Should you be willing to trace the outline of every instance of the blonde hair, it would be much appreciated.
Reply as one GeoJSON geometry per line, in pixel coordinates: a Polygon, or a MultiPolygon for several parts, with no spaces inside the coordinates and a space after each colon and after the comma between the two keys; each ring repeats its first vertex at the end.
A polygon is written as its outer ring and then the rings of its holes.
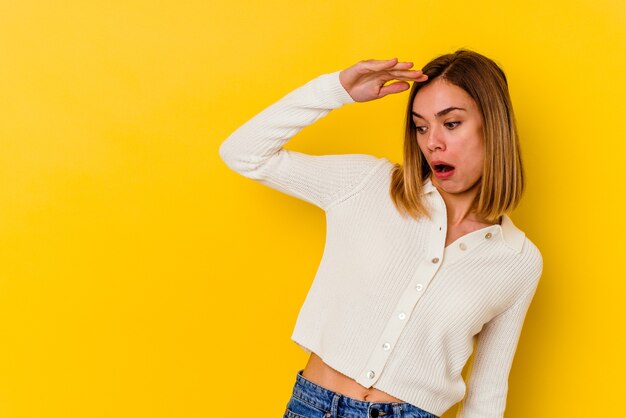
{"type": "Polygon", "coordinates": [[[424,82],[415,82],[411,89],[406,111],[403,165],[396,163],[391,175],[390,195],[394,204],[402,216],[408,215],[416,219],[425,216],[431,216],[422,199],[423,183],[431,173],[428,164],[417,143],[415,126],[412,122],[412,105],[417,92],[424,86],[438,78],[442,78],[448,82],[461,88],[469,94],[477,104],[482,117],[485,152],[485,158],[479,190],[471,208],[480,217],[488,222],[497,223],[500,216],[515,209],[521,199],[525,186],[525,178],[520,151],[519,139],[505,74],[494,61],[478,53],[464,49],[458,49],[455,53],[439,56],[424,66],[422,70],[429,78],[424,82]]]}

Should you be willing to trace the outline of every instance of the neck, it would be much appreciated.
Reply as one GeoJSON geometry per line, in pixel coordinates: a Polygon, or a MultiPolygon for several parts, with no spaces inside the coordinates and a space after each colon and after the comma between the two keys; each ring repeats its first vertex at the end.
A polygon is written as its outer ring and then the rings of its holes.
{"type": "Polygon", "coordinates": [[[479,218],[471,208],[472,204],[478,193],[478,190],[480,186],[480,181],[479,181],[469,189],[459,193],[449,193],[444,190],[437,184],[434,181],[433,184],[437,189],[445,202],[447,215],[448,224],[452,226],[459,225],[466,222],[485,223],[484,220],[479,218]]]}

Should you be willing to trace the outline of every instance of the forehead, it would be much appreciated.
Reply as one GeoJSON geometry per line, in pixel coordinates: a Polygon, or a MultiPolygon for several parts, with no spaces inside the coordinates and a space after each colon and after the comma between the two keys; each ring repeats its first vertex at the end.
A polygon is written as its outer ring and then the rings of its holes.
{"type": "Polygon", "coordinates": [[[469,111],[479,111],[475,102],[467,92],[461,88],[448,82],[444,79],[438,78],[420,89],[416,94],[412,106],[412,110],[422,115],[429,117],[441,110],[450,107],[459,107],[467,109],[469,111]]]}

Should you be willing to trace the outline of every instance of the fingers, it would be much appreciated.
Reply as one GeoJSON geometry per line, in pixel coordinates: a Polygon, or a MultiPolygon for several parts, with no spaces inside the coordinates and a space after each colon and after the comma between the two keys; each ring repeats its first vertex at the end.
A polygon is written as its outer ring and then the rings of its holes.
{"type": "Polygon", "coordinates": [[[410,74],[404,75],[396,74],[392,79],[400,80],[381,87],[379,93],[379,97],[381,98],[389,94],[393,94],[402,92],[410,88],[408,81],[418,82],[422,82],[428,80],[428,76],[419,72],[411,72],[410,74]]]}
{"type": "Polygon", "coordinates": [[[396,57],[389,60],[368,60],[362,62],[370,73],[375,73],[379,77],[384,74],[383,78],[385,81],[389,81],[393,79],[397,79],[411,81],[418,79],[422,76],[422,70],[410,70],[413,66],[413,62],[398,62],[396,57]]]}
{"type": "Polygon", "coordinates": [[[395,78],[396,79],[402,79],[413,80],[427,75],[423,74],[421,70],[391,70],[386,73],[391,77],[395,78]]]}
{"type": "Polygon", "coordinates": [[[380,90],[379,95],[381,98],[389,94],[393,94],[398,93],[405,91],[410,88],[410,83],[403,81],[398,81],[382,87],[380,90]]]}
{"type": "Polygon", "coordinates": [[[402,70],[409,69],[413,67],[413,63],[411,62],[398,62],[390,69],[398,69],[402,70]]]}
{"type": "Polygon", "coordinates": [[[423,82],[427,80],[428,76],[420,71],[406,70],[401,71],[395,70],[397,71],[387,71],[378,76],[377,79],[383,84],[394,80],[412,82],[423,82]]]}
{"type": "Polygon", "coordinates": [[[410,70],[413,66],[413,62],[405,61],[407,62],[399,62],[396,57],[388,60],[366,60],[359,62],[363,69],[370,73],[386,73],[387,77],[387,81],[389,81],[396,77],[405,80],[413,80],[419,77],[423,70],[410,70]]]}
{"type": "Polygon", "coordinates": [[[388,60],[366,60],[361,62],[365,67],[371,71],[397,70],[405,70],[409,69],[414,66],[412,62],[400,62],[397,58],[393,58],[388,60]]]}
{"type": "Polygon", "coordinates": [[[399,62],[397,58],[393,58],[388,60],[367,60],[361,61],[342,73],[350,76],[347,89],[349,91],[367,90],[370,92],[363,95],[365,101],[381,98],[389,94],[399,93],[408,90],[412,82],[423,82],[427,80],[428,76],[423,74],[422,70],[412,70],[413,62],[399,62]],[[388,85],[384,85],[389,82],[393,82],[388,85]]]}

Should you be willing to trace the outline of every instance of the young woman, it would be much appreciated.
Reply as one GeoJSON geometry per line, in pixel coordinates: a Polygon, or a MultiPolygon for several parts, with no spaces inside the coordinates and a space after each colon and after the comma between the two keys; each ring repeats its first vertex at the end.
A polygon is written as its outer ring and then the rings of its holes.
{"type": "Polygon", "coordinates": [[[362,61],[342,71],[321,75],[285,96],[240,127],[220,146],[220,156],[231,169],[270,187],[312,203],[325,211],[327,224],[326,246],[318,270],[297,319],[292,339],[311,356],[304,370],[299,370],[284,416],[297,418],[438,417],[461,400],[459,418],[502,418],[506,402],[508,378],[524,319],[542,273],[542,254],[506,214],[517,206],[524,189],[524,176],[514,115],[504,73],[490,58],[465,49],[433,59],[421,70],[411,70],[414,64],[393,59],[362,61]],[[342,105],[373,100],[407,90],[413,82],[406,111],[403,165],[367,154],[309,155],[284,149],[283,145],[303,128],[342,105]],[[461,373],[477,342],[467,387],[461,373]]]}

